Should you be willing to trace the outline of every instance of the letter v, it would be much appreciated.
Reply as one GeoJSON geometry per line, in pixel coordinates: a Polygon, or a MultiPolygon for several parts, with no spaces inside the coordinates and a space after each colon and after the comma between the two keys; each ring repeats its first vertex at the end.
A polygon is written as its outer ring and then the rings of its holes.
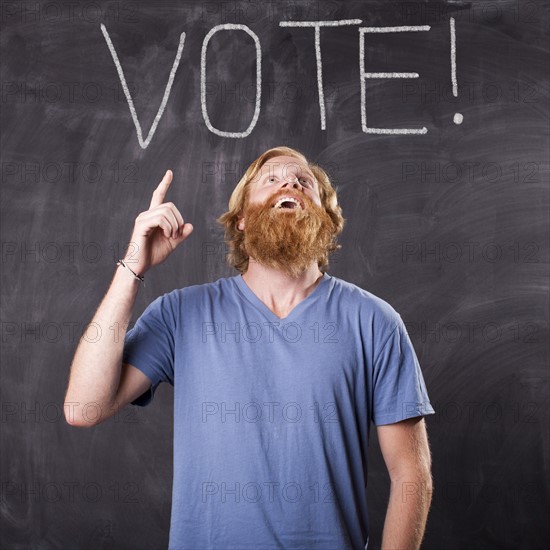
{"type": "Polygon", "coordinates": [[[162,101],[146,140],[144,142],[143,138],[141,126],[137,117],[133,101],[129,92],[122,68],[114,47],[104,24],[101,24],[101,28],[116,67],[128,104],[130,111],[137,133],[138,140],[140,145],[143,149],[147,148],[156,130],[159,121],[162,116],[164,110],[168,99],[175,75],[177,69],[179,65],[185,41],[185,32],[181,33],[177,52],[168,81],[162,101]]]}

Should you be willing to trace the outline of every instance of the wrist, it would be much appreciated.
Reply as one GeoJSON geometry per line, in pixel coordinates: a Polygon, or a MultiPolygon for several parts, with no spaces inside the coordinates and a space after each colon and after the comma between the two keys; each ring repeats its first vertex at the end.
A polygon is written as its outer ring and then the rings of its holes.
{"type": "Polygon", "coordinates": [[[135,277],[126,269],[121,265],[117,264],[115,267],[114,279],[119,281],[126,286],[127,285],[137,289],[141,286],[141,282],[135,277]]]}
{"type": "Polygon", "coordinates": [[[123,259],[119,259],[116,265],[126,271],[128,276],[132,277],[136,281],[144,283],[144,276],[140,273],[140,269],[136,267],[135,269],[130,265],[129,261],[123,259]]]}
{"type": "Polygon", "coordinates": [[[134,273],[140,277],[144,277],[146,270],[139,262],[134,259],[130,259],[122,258],[119,262],[122,260],[126,266],[126,270],[131,274],[134,273]]]}

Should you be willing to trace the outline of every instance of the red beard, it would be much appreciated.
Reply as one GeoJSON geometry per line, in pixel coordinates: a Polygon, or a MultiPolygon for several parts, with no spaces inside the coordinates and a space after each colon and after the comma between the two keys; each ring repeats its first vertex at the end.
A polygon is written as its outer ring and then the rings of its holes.
{"type": "Polygon", "coordinates": [[[247,204],[245,212],[244,245],[249,256],[249,262],[255,261],[266,266],[286,273],[293,278],[300,276],[313,262],[317,262],[327,250],[331,242],[335,229],[334,223],[324,208],[315,203],[304,194],[298,194],[304,203],[304,210],[297,206],[293,209],[279,208],[272,207],[277,198],[290,193],[283,190],[260,204],[247,204]]]}

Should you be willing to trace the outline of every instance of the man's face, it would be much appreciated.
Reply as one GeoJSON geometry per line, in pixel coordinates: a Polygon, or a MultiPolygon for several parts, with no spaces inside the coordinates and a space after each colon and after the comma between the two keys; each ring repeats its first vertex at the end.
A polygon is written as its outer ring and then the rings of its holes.
{"type": "Polygon", "coordinates": [[[262,264],[285,272],[291,276],[297,277],[323,254],[330,243],[334,229],[334,223],[322,205],[318,183],[307,165],[295,157],[279,156],[267,161],[249,185],[248,202],[238,223],[238,228],[244,232],[244,243],[251,262],[255,261],[262,264]]]}

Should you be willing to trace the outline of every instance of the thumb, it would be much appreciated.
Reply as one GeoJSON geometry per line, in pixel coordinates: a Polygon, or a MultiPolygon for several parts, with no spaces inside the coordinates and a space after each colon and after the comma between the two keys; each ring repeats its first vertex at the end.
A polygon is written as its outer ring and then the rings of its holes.
{"type": "Polygon", "coordinates": [[[174,242],[178,245],[182,242],[192,233],[193,229],[194,229],[192,224],[190,223],[185,223],[183,227],[183,231],[181,235],[178,235],[178,237],[171,239],[174,242]]]}

